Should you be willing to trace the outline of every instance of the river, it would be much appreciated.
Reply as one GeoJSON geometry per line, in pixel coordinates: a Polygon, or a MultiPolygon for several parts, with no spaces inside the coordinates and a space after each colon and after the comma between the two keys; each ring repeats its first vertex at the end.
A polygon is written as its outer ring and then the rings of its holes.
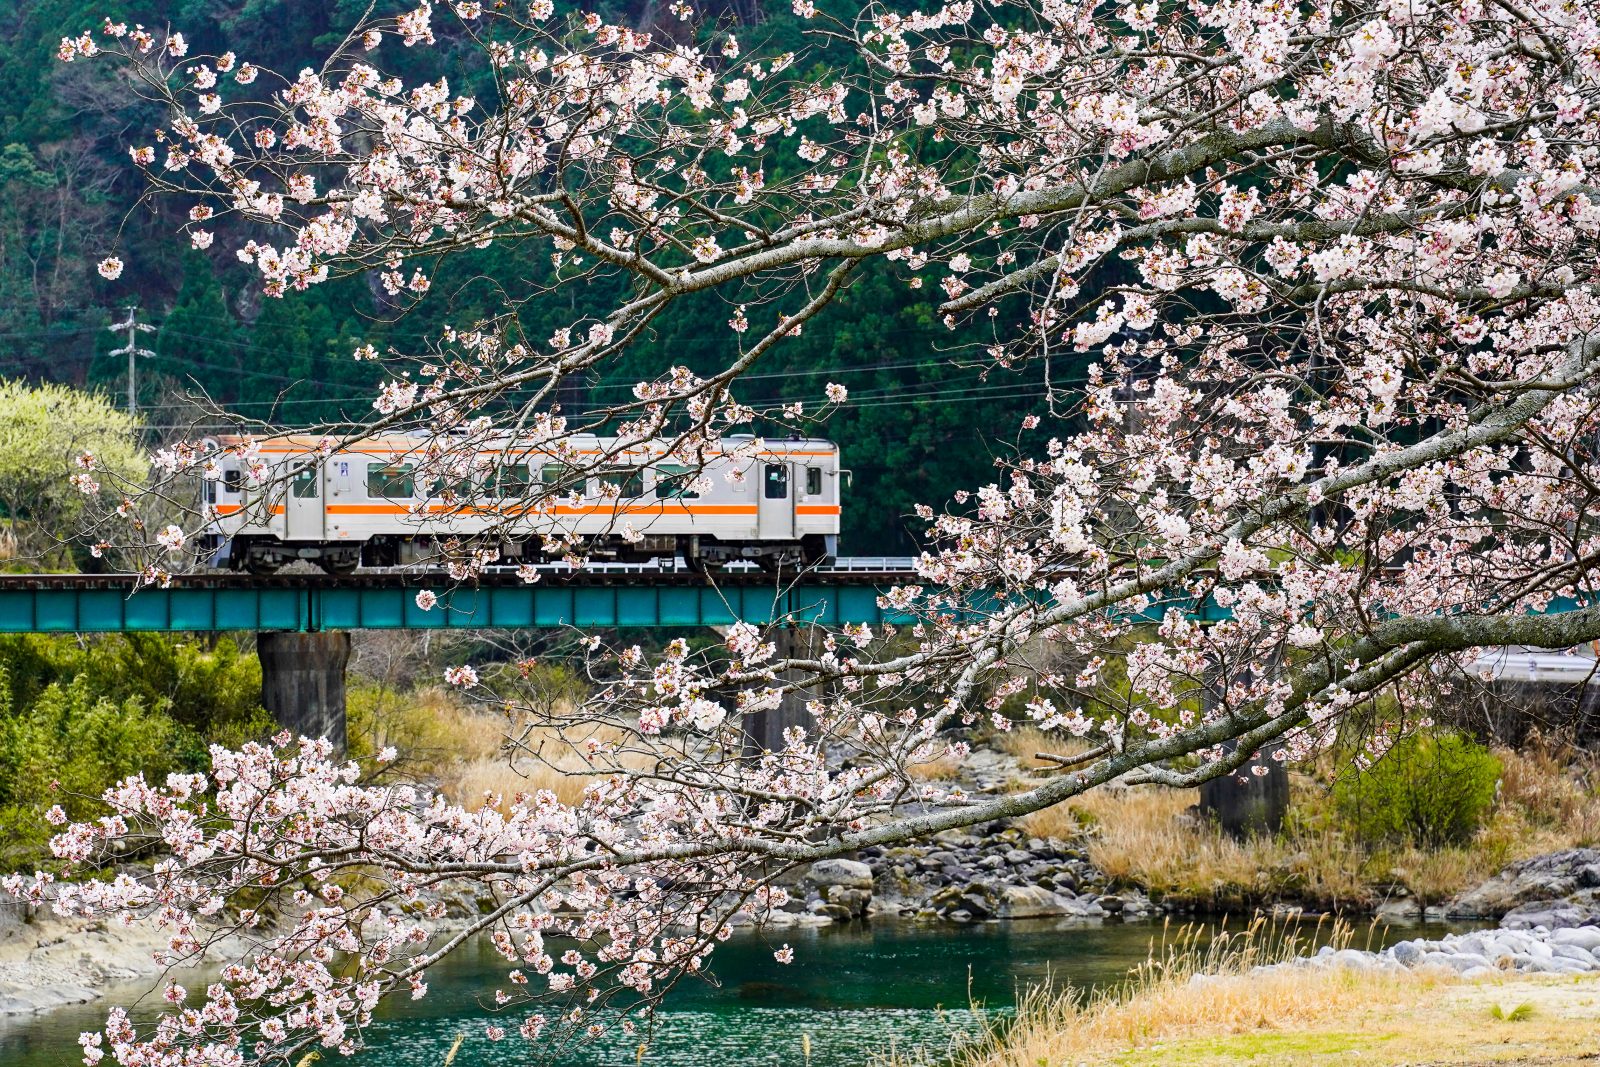
{"type": "MultiPolygon", "coordinates": [[[[953,1036],[974,1026],[970,1003],[1001,1011],[1013,1003],[1018,989],[1046,981],[1088,989],[1116,983],[1146,957],[1152,941],[1163,936],[1160,923],[1103,924],[1044,920],[959,926],[897,923],[780,930],[736,935],[713,955],[716,986],[700,980],[680,984],[660,1014],[660,1029],[643,1060],[644,1067],[725,1067],[729,1065],[806,1065],[803,1047],[809,1036],[809,1067],[864,1067],[872,1054],[891,1048],[945,1050],[953,1036]],[[777,964],[771,950],[786,941],[796,949],[794,964],[777,964]]],[[[484,1003],[505,980],[505,965],[484,945],[472,945],[429,972],[430,993],[423,1001],[397,1000],[383,1007],[367,1038],[371,1050],[351,1060],[323,1060],[355,1067],[439,1067],[458,1034],[466,1035],[454,1067],[514,1067],[535,1062],[518,1038],[494,1045],[483,1034],[494,1013],[484,1003]]],[[[77,1033],[100,1027],[110,1003],[130,1004],[149,990],[147,984],[109,991],[107,1000],[33,1017],[0,1019],[0,1063],[10,1067],[74,1067],[80,1063],[77,1033]]],[[[560,1067],[634,1067],[637,1040],[619,1040],[579,1049],[557,1061],[560,1067]]],[[[1436,936],[1445,928],[1431,924],[1374,932],[1359,931],[1354,947],[1373,947],[1400,937],[1436,936]]],[[[141,1016],[155,1011],[146,995],[141,1016]]]]}

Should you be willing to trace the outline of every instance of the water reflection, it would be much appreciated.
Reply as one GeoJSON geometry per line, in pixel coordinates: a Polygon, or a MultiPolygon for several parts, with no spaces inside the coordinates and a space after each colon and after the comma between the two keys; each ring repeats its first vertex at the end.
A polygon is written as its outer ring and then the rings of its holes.
{"type": "MultiPolygon", "coordinates": [[[[812,1067],[862,1067],[874,1053],[917,1046],[938,1053],[976,1025],[969,1004],[1004,1010],[1022,987],[1047,981],[1087,989],[1121,981],[1161,935],[1161,924],[1106,924],[1041,920],[960,927],[895,923],[740,933],[715,952],[713,982],[687,979],[672,992],[642,1063],[647,1067],[722,1067],[734,1064],[803,1065],[803,1043],[809,1035],[812,1067]],[[780,966],[771,952],[786,941],[795,948],[795,963],[780,966]]],[[[505,984],[506,965],[485,944],[470,945],[429,973],[430,994],[422,1001],[398,1000],[386,1005],[366,1037],[371,1050],[346,1063],[353,1067],[438,1067],[458,1034],[465,1036],[455,1067],[503,1067],[540,1062],[515,1038],[495,1044],[482,1033],[491,1019],[514,1031],[517,1019],[491,1009],[493,990],[505,984]]],[[[0,1062],[10,1067],[66,1067],[79,1063],[76,1034],[101,1026],[108,1004],[129,1002],[147,991],[146,986],[114,990],[106,1001],[32,1018],[0,1022],[0,1062]]],[[[555,1062],[561,1067],[632,1067],[638,1063],[637,1039],[618,1037],[571,1051],[555,1062]]],[[[1375,942],[1440,932],[1433,926],[1377,933],[1375,942]]]]}

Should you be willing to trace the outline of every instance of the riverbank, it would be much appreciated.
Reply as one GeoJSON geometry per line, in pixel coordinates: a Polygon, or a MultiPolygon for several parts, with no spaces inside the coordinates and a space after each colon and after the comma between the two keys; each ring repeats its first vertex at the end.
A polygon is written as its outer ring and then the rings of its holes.
{"type": "MultiPolygon", "coordinates": [[[[1280,907],[1349,915],[1374,915],[1391,920],[1446,916],[1451,902],[1514,863],[1600,841],[1600,765],[1586,752],[1530,745],[1522,752],[1501,747],[1483,750],[1499,765],[1490,801],[1475,828],[1459,840],[1421,845],[1405,837],[1364,835],[1340,797],[1340,783],[1353,771],[1328,761],[1292,771],[1290,809],[1282,831],[1239,842],[1197,815],[1198,791],[1149,786],[1100,788],[1019,821],[1020,828],[1034,837],[1059,839],[1081,855],[1109,893],[1141,893],[1158,911],[1187,914],[1243,914],[1280,907]]],[[[1005,739],[1022,776],[1013,785],[1034,784],[1031,775],[1052,773],[1024,755],[1040,738],[1005,739]]]]}
{"type": "MultiPolygon", "coordinates": [[[[1547,931],[1488,930],[1442,938],[1401,941],[1377,953],[1328,945],[1314,954],[1259,964],[1273,937],[1247,931],[1233,946],[1215,940],[1203,951],[1194,945],[1152,959],[1125,985],[1085,997],[1078,990],[1035,992],[1025,996],[1014,1019],[986,1023],[951,1060],[957,1067],[1020,1067],[1082,1063],[1176,1067],[1221,1067],[1246,1062],[1263,1067],[1358,1061],[1368,1065],[1574,1064],[1592,1061],[1600,1029],[1600,928],[1547,931]]],[[[880,1067],[928,1067],[934,1060],[904,1057],[887,1059],[880,1067]]]]}
{"type": "Polygon", "coordinates": [[[1060,1018],[1023,1023],[1000,1051],[969,1061],[972,1067],[1036,1067],[1040,1063],[1103,1063],[1131,1067],[1230,1067],[1246,1062],[1256,1067],[1281,1067],[1358,1062],[1370,1067],[1508,1064],[1573,1065],[1592,1062],[1600,1023],[1600,978],[1519,977],[1485,981],[1461,981],[1434,975],[1378,975],[1348,972],[1307,974],[1302,973],[1266,979],[1240,976],[1205,985],[1193,994],[1155,993],[1104,1013],[1089,1027],[1065,1033],[1060,1018]]]}
{"type": "MultiPolygon", "coordinates": [[[[1514,862],[1600,841],[1600,760],[1582,751],[1531,741],[1521,750],[1475,746],[1475,757],[1496,770],[1481,782],[1489,794],[1460,839],[1419,845],[1406,833],[1371,833],[1348,808],[1350,767],[1330,759],[1292,771],[1290,810],[1282,832],[1235,841],[1197,813],[1198,790],[1110,784],[1020,820],[982,824],[911,844],[867,850],[831,863],[822,880],[797,873],[797,898],[779,922],[847,922],[869,915],[962,922],[1031,917],[1141,918],[1153,915],[1238,916],[1278,908],[1409,921],[1445,917],[1444,905],[1514,862]]],[[[426,688],[383,696],[364,691],[352,704],[352,754],[364,758],[384,745],[399,749],[402,769],[461,804],[543,788],[572,803],[587,783],[585,759],[561,757],[562,738],[540,735],[548,766],[526,760],[513,772],[500,750],[507,724],[448,691],[426,688]]],[[[972,752],[960,762],[943,757],[910,769],[928,793],[922,804],[963,803],[1039,785],[1061,773],[1060,765],[1036,753],[1073,754],[1079,742],[1022,726],[974,735],[972,752]]],[[[550,699],[571,702],[567,678],[550,699]]]]}
{"type": "MultiPolygon", "coordinates": [[[[166,944],[169,935],[144,922],[128,927],[80,919],[62,919],[41,911],[31,922],[23,922],[17,908],[9,907],[0,912],[0,1017],[34,1014],[102,999],[107,988],[131,982],[153,983],[164,970],[152,956],[166,944]]],[[[243,951],[243,942],[227,938],[217,946],[220,953],[243,951]]]]}

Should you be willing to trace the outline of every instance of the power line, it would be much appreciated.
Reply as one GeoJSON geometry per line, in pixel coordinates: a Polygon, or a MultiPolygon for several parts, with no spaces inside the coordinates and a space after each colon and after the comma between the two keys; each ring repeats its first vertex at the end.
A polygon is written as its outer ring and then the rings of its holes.
{"type": "Polygon", "coordinates": [[[83,326],[81,327],[72,327],[59,330],[23,331],[17,331],[0,333],[0,340],[27,339],[51,339],[77,336],[93,332],[100,327],[94,326],[83,326]]]}
{"type": "MultiPolygon", "coordinates": [[[[912,405],[975,403],[987,401],[1014,400],[1042,396],[1042,383],[1007,383],[999,385],[969,389],[965,388],[906,394],[886,394],[881,397],[864,399],[863,403],[852,399],[848,404],[848,411],[872,410],[912,405]]],[[[145,424],[149,429],[198,431],[204,429],[223,431],[236,428],[236,424],[221,422],[145,424]]],[[[785,401],[771,401],[772,404],[781,404],[785,401]]],[[[182,407],[175,404],[164,407],[182,407]]]]}
{"type": "MultiPolygon", "coordinates": [[[[740,375],[740,379],[745,381],[787,378],[824,374],[862,373],[919,368],[948,366],[946,361],[914,360],[910,361],[811,368],[740,375]]],[[[211,344],[281,356],[300,357],[306,353],[248,342],[195,335],[165,327],[161,334],[203,341],[211,344]]],[[[875,331],[875,337],[945,336],[949,332],[918,327],[875,331]]],[[[638,341],[639,348],[703,347],[704,341],[676,340],[638,341]]],[[[632,390],[633,383],[614,382],[589,385],[590,390],[632,390]]],[[[244,325],[236,320],[189,314],[193,320],[235,326],[244,325]]]]}
{"type": "MultiPolygon", "coordinates": [[[[954,382],[919,382],[914,385],[934,387],[918,390],[889,388],[855,393],[848,402],[849,408],[854,409],[876,406],[872,401],[881,400],[893,403],[901,403],[919,399],[958,396],[979,397],[993,394],[995,399],[1007,395],[1023,395],[1043,389],[1043,382],[1003,381],[985,385],[970,385],[954,382]]],[[[242,401],[227,406],[231,408],[279,408],[352,403],[371,403],[375,398],[376,392],[358,395],[338,397],[294,398],[276,400],[242,401]]],[[[809,402],[816,399],[815,395],[808,395],[760,399],[752,402],[763,404],[780,405],[809,402]]],[[[154,410],[187,410],[189,404],[167,403],[146,406],[154,410]]],[[[597,414],[603,409],[589,408],[580,414],[585,415],[597,414]]]]}

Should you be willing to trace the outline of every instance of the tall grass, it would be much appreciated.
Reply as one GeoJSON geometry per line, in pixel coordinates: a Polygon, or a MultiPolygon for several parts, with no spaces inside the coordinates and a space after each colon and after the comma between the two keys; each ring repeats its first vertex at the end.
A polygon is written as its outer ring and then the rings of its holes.
{"type": "Polygon", "coordinates": [[[1361,875],[1364,856],[1335,832],[1259,838],[1240,842],[1201,822],[1189,812],[1198,802],[1198,791],[1154,788],[1094,790],[1061,806],[1029,817],[1024,826],[1033,835],[1065,837],[1076,827],[1082,835],[1089,860],[1115,884],[1141,887],[1156,898],[1172,898],[1214,910],[1239,909],[1284,896],[1335,907],[1363,903],[1369,894],[1361,875]]]}
{"type": "MultiPolygon", "coordinates": [[[[579,726],[565,732],[493,713],[469,703],[454,692],[440,687],[426,687],[406,692],[371,690],[351,694],[352,754],[368,755],[390,745],[399,751],[398,773],[433,784],[450,800],[470,807],[489,802],[505,811],[518,794],[547,790],[569,805],[581,801],[586,786],[596,778],[595,767],[578,746],[592,737],[604,743],[619,741],[620,733],[597,726],[579,726]],[[510,736],[517,736],[523,747],[515,753],[506,742],[510,736]]],[[[572,711],[568,706],[554,709],[558,716],[572,711]]]]}
{"type": "Polygon", "coordinates": [[[1069,759],[1089,751],[1092,747],[1088,742],[1057,733],[1047,733],[1031,725],[1021,725],[994,735],[991,743],[1002,751],[1014,756],[1022,769],[1030,771],[1048,770],[1059,767],[1055,762],[1038,758],[1036,754],[1043,752],[1061,756],[1069,759]]]}

